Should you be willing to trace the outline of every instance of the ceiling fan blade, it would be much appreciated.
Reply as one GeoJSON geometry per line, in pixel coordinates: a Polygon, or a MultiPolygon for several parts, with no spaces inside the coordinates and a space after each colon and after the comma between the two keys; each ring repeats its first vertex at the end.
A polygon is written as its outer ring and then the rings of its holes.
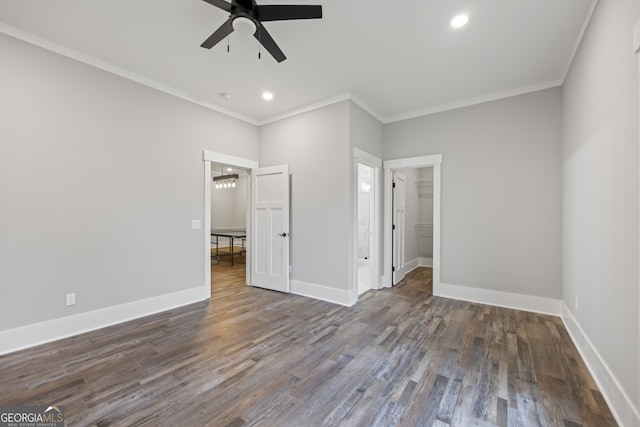
{"type": "Polygon", "coordinates": [[[223,0],[203,0],[206,2],[210,4],[228,12],[231,12],[232,5],[223,0]]]}
{"type": "Polygon", "coordinates": [[[298,19],[315,19],[322,18],[322,5],[258,5],[255,9],[256,17],[261,21],[297,20],[298,19]]]}
{"type": "Polygon", "coordinates": [[[258,28],[254,34],[254,36],[274,58],[279,63],[285,60],[286,57],[263,25],[259,21],[257,24],[258,28]]]}
{"type": "Polygon", "coordinates": [[[224,23],[208,38],[200,46],[204,48],[210,49],[219,42],[231,33],[233,32],[232,18],[230,18],[224,23]]]}

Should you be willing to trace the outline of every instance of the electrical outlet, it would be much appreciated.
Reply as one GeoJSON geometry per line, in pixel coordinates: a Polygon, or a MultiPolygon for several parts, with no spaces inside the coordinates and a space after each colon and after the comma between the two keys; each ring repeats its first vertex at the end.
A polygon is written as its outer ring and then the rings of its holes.
{"type": "Polygon", "coordinates": [[[68,293],[70,294],[66,294],[66,304],[67,306],[71,306],[76,304],[76,294],[74,293],[68,293]]]}
{"type": "Polygon", "coordinates": [[[193,230],[197,230],[201,229],[201,220],[192,220],[192,228],[193,230]]]}
{"type": "Polygon", "coordinates": [[[578,311],[578,297],[576,297],[575,300],[575,310],[578,311]]]}

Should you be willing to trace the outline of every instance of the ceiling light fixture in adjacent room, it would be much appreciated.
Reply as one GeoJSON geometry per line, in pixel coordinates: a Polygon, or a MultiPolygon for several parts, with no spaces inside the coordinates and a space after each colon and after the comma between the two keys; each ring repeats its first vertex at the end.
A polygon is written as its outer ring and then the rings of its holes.
{"type": "MultiPolygon", "coordinates": [[[[236,186],[235,180],[239,179],[239,174],[230,174],[224,175],[223,168],[221,165],[221,176],[213,176],[213,181],[216,189],[227,188],[235,188],[236,186]]],[[[232,170],[232,168],[227,168],[228,172],[232,170]]]]}
{"type": "Polygon", "coordinates": [[[469,19],[468,15],[462,14],[456,16],[451,20],[450,25],[455,28],[459,28],[462,27],[467,24],[467,23],[469,19]]]}
{"type": "Polygon", "coordinates": [[[262,98],[267,101],[271,101],[274,97],[273,93],[266,91],[262,93],[262,98]]]}

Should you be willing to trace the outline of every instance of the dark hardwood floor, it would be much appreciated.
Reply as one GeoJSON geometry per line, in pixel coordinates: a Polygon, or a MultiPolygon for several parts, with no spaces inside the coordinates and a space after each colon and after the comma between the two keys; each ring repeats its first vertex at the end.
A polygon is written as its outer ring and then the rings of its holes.
{"type": "Polygon", "coordinates": [[[430,269],[417,269],[396,288],[364,293],[356,306],[349,308],[306,298],[244,286],[244,257],[232,267],[224,256],[220,264],[212,266],[212,300],[0,357],[0,405],[64,404],[67,426],[110,425],[135,426],[437,426],[615,426],[614,419],[560,321],[554,317],[431,296],[430,269]]]}

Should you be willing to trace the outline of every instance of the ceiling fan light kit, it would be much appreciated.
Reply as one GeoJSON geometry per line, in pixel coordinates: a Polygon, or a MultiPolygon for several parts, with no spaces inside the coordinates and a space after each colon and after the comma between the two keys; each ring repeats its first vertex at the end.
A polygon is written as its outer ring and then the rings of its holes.
{"type": "Polygon", "coordinates": [[[232,0],[230,4],[224,0],[204,0],[204,1],[229,13],[228,19],[208,38],[202,43],[200,47],[210,49],[234,31],[247,35],[253,35],[258,41],[274,58],[278,63],[283,61],[287,58],[261,22],[306,19],[322,19],[322,5],[257,5],[256,0],[232,0]]]}
{"type": "Polygon", "coordinates": [[[252,35],[256,33],[257,27],[255,23],[251,19],[244,17],[238,17],[233,20],[232,24],[233,30],[243,35],[252,35]]]}

